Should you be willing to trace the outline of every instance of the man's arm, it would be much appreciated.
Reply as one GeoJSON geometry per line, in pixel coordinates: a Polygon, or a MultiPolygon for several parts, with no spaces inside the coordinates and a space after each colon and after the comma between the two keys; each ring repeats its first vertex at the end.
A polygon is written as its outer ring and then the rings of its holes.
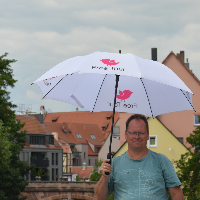
{"type": "Polygon", "coordinates": [[[96,200],[106,200],[109,196],[109,191],[108,184],[109,176],[111,175],[106,175],[105,172],[107,172],[111,173],[112,169],[112,166],[106,162],[109,162],[109,159],[108,159],[104,160],[104,161],[101,166],[102,176],[98,183],[97,184],[95,188],[95,194],[96,200]]]}
{"type": "Polygon", "coordinates": [[[172,198],[172,200],[184,200],[184,198],[182,190],[180,186],[175,186],[177,187],[168,187],[169,192],[172,198]]]}

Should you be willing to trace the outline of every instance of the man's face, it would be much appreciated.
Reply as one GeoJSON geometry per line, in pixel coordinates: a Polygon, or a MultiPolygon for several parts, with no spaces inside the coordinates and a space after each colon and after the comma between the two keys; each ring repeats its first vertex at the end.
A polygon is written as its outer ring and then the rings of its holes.
{"type": "Polygon", "coordinates": [[[134,150],[144,150],[142,149],[146,148],[147,141],[149,138],[149,132],[147,132],[147,130],[146,125],[144,121],[140,119],[134,119],[130,121],[127,131],[125,131],[125,137],[129,147],[130,148],[134,150]],[[143,135],[133,135],[127,132],[137,132],[146,133],[143,135]]]}

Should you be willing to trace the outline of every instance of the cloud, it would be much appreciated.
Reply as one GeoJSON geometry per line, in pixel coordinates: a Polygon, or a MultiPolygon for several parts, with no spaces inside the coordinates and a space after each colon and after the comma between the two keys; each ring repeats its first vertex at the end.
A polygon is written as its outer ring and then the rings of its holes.
{"type": "Polygon", "coordinates": [[[33,100],[38,101],[36,100],[41,99],[42,95],[39,94],[34,92],[35,91],[29,90],[27,90],[26,93],[26,95],[29,100],[33,100]]]}
{"type": "Polygon", "coordinates": [[[74,110],[76,109],[65,104],[49,100],[41,100],[42,96],[41,92],[37,86],[30,84],[51,68],[61,62],[69,58],[76,56],[89,54],[96,51],[117,52],[122,49],[122,53],[132,53],[144,58],[151,59],[151,47],[158,47],[158,61],[162,62],[171,51],[177,53],[184,49],[186,58],[189,58],[190,66],[197,77],[200,77],[200,68],[199,70],[200,56],[199,44],[200,38],[200,22],[199,1],[180,0],[156,1],[158,0],[147,1],[125,0],[111,0],[107,1],[79,0],[67,1],[61,0],[28,1],[18,0],[20,1],[11,0],[9,1],[1,1],[0,13],[0,56],[5,52],[9,53],[8,58],[18,60],[11,66],[14,70],[14,76],[18,81],[15,88],[11,90],[11,98],[14,103],[18,104],[23,102],[27,104],[32,104],[34,109],[39,110],[40,105],[46,103],[54,112],[65,109],[74,110]]]}

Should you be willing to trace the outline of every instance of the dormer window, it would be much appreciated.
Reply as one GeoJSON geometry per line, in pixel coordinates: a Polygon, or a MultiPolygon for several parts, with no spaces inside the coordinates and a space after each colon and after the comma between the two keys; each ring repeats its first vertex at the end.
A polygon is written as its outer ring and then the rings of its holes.
{"type": "Polygon", "coordinates": [[[113,115],[108,115],[106,116],[107,120],[110,120],[112,116],[113,115]]]}
{"type": "Polygon", "coordinates": [[[106,131],[107,128],[109,124],[109,121],[108,123],[104,123],[104,125],[102,127],[102,131],[106,131]]]}
{"type": "Polygon", "coordinates": [[[82,136],[80,134],[76,134],[76,135],[78,139],[82,139],[82,136]]]}
{"type": "Polygon", "coordinates": [[[54,136],[50,136],[49,139],[49,143],[50,145],[54,145],[54,136]]]}
{"type": "Polygon", "coordinates": [[[51,119],[52,123],[55,123],[57,121],[58,117],[54,117],[51,119]]]}
{"type": "Polygon", "coordinates": [[[96,140],[96,137],[94,135],[90,135],[90,137],[94,140],[96,140]]]}
{"type": "Polygon", "coordinates": [[[30,144],[33,145],[45,145],[45,137],[43,136],[30,136],[30,144]]]}

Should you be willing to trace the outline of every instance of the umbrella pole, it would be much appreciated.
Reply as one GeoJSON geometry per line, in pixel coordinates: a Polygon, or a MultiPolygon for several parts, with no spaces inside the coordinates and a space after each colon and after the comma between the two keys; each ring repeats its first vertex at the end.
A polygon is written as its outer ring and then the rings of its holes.
{"type": "MultiPolygon", "coordinates": [[[[116,78],[115,91],[114,101],[113,110],[112,122],[111,131],[110,139],[109,152],[107,155],[107,159],[110,159],[110,161],[107,163],[111,164],[111,150],[112,138],[113,133],[114,119],[115,112],[116,98],[118,85],[119,77],[121,75],[116,75],[116,78]]],[[[109,175],[109,172],[106,172],[106,175],[109,175]]]]}

